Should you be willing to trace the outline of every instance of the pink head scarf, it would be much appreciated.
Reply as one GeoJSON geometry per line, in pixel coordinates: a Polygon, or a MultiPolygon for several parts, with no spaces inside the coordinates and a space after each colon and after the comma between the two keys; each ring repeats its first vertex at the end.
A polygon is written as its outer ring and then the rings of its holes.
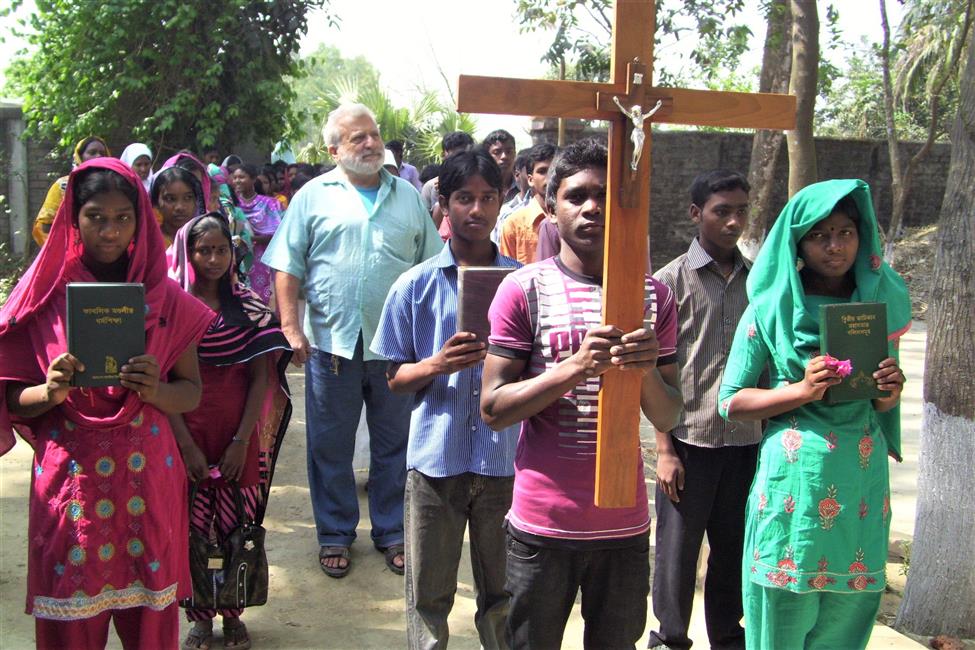
{"type": "Polygon", "coordinates": [[[88,273],[81,262],[83,247],[78,237],[74,201],[75,186],[79,175],[90,169],[106,169],[117,173],[138,190],[139,203],[136,207],[138,226],[128,251],[129,261],[126,282],[142,282],[146,287],[146,302],[150,309],[146,319],[148,325],[154,311],[157,318],[164,291],[163,285],[167,276],[164,253],[166,246],[153,213],[151,204],[139,178],[129,166],[117,159],[104,157],[88,161],[75,168],[70,175],[64,197],[54,219],[47,242],[31,266],[18,283],[0,312],[0,339],[13,326],[26,325],[45,304],[58,292],[63,294],[65,281],[85,281],[77,275],[88,273]]]}
{"type": "MultiPolygon", "coordinates": [[[[68,282],[93,282],[97,280],[82,262],[83,246],[77,232],[74,196],[79,176],[93,169],[105,169],[120,174],[136,191],[138,196],[136,232],[128,249],[128,264],[125,281],[144,284],[146,305],[146,353],[156,356],[164,377],[181,353],[203,334],[213,312],[191,297],[187,304],[173,304],[186,295],[167,276],[164,241],[141,181],[131,168],[117,159],[102,157],[83,163],[70,173],[64,198],[54,219],[48,240],[31,266],[23,276],[0,311],[0,390],[5,391],[7,380],[35,385],[43,382],[50,362],[68,348],[64,329],[65,287],[68,282]]],[[[101,428],[134,416],[144,405],[135,393],[119,386],[91,390],[84,396],[75,389],[59,408],[66,417],[82,425],[101,428]]],[[[11,420],[4,399],[0,409],[0,454],[5,453],[14,443],[11,420]]],[[[27,423],[18,421],[18,427],[29,431],[27,423]]]]}
{"type": "Polygon", "coordinates": [[[164,164],[162,169],[177,166],[181,160],[188,160],[200,171],[200,181],[202,188],[205,209],[209,209],[211,190],[211,180],[206,165],[191,153],[182,152],[176,154],[168,159],[164,164]]]}

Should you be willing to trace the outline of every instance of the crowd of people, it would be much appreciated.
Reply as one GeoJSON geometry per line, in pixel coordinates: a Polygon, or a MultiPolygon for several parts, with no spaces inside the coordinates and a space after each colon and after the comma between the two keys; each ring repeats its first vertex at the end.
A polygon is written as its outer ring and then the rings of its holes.
{"type": "Polygon", "coordinates": [[[586,648],[634,648],[645,630],[649,593],[659,627],[650,633],[650,647],[687,649],[697,562],[705,532],[711,548],[703,594],[711,648],[864,648],[882,595],[891,507],[886,455],[899,459],[899,399],[905,378],[897,362],[896,342],[911,322],[905,283],[883,261],[869,188],[860,180],[832,180],[805,187],[787,203],[753,264],[736,246],[749,217],[749,182],[734,170],[703,170],[690,187],[688,217],[698,229],[688,251],[650,276],[646,260],[633,260],[633,273],[645,273],[644,325],[629,332],[601,320],[608,151],[598,140],[516,149],[512,134],[497,129],[479,143],[463,132],[443,136],[443,164],[420,171],[403,161],[403,142],[383,142],[374,114],[360,104],[343,104],[330,114],[323,133],[334,168],[250,164],[231,154],[178,152],[155,171],[149,146],[131,143],[116,160],[103,139],[86,137],[74,150],[75,169],[53,184],[33,230],[41,251],[0,312],[0,454],[13,447],[15,430],[34,447],[29,523],[27,612],[34,615],[38,648],[104,648],[112,620],[125,648],[213,648],[213,620],[221,615],[223,648],[252,647],[241,609],[206,609],[191,605],[190,533],[219,542],[232,532],[241,508],[252,521],[261,521],[291,406],[284,370],[289,363],[304,368],[308,480],[322,572],[338,580],[349,574],[360,515],[353,468],[356,432],[364,405],[370,445],[368,493],[371,540],[391,574],[405,574],[406,647],[446,648],[465,530],[469,535],[480,645],[485,648],[559,648],[573,603],[581,592],[586,648]],[[65,296],[68,282],[134,282],[146,287],[145,354],[124,361],[116,387],[72,388],[84,365],[66,348],[65,296]],[[655,560],[651,577],[649,503],[640,456],[632,508],[594,506],[596,426],[601,375],[613,369],[640,383],[640,409],[657,431],[655,560]],[[842,378],[819,350],[819,305],[853,301],[887,304],[890,355],[871,373],[887,397],[828,405],[822,396],[842,378]],[[509,268],[489,306],[489,337],[458,330],[458,274],[461,267],[509,268]],[[179,601],[193,627],[179,639],[179,601]]]}

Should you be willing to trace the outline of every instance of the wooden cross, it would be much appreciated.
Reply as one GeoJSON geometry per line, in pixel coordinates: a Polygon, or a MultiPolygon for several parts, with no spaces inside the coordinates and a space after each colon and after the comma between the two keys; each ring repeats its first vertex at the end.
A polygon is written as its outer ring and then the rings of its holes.
{"type": "MultiPolygon", "coordinates": [[[[629,332],[643,326],[644,275],[636,271],[645,268],[650,190],[650,133],[645,121],[692,125],[747,128],[794,129],[796,97],[785,95],[705,91],[651,86],[655,10],[653,0],[616,0],[610,83],[512,79],[460,75],[457,110],[467,112],[595,119],[610,121],[608,182],[603,283],[603,321],[629,332]],[[642,145],[635,171],[631,170],[635,145],[642,145]],[[645,138],[633,134],[634,124],[639,124],[645,138]],[[658,108],[649,120],[643,116],[658,108]]],[[[600,507],[628,507],[635,504],[639,453],[640,381],[620,371],[609,371],[602,376],[598,413],[595,504],[600,507]]]]}

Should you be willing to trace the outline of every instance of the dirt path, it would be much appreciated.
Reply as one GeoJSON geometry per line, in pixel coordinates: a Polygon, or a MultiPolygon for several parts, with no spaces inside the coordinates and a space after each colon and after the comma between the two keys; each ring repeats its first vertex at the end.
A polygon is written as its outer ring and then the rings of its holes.
{"type": "MultiPolygon", "coordinates": [[[[366,475],[360,472],[358,483],[363,524],[358,530],[359,540],[352,548],[353,571],[343,580],[328,579],[317,567],[317,548],[306,479],[303,392],[302,374],[293,372],[289,377],[295,397],[295,414],[281,453],[266,521],[268,553],[271,570],[271,593],[268,606],[249,609],[244,616],[256,648],[294,649],[319,648],[352,649],[365,648],[385,649],[405,647],[405,617],[403,611],[403,578],[386,570],[382,556],[371,547],[364,487],[366,475]]],[[[20,441],[13,451],[0,459],[0,648],[12,650],[33,647],[33,619],[23,614],[26,583],[26,520],[31,456],[29,447],[20,441]]],[[[903,363],[909,378],[904,399],[904,463],[890,467],[893,492],[892,539],[910,539],[913,529],[921,387],[925,334],[922,323],[906,337],[902,350],[903,363]]],[[[450,621],[453,648],[479,648],[473,625],[474,595],[469,560],[466,547],[459,576],[458,592],[450,621]]],[[[921,646],[878,624],[869,648],[917,648],[921,646]]],[[[581,648],[582,622],[577,603],[566,631],[564,648],[581,648]]],[[[708,646],[703,625],[703,605],[697,597],[691,635],[702,648],[708,646]]],[[[651,614],[641,647],[645,647],[646,634],[656,623],[651,614]]],[[[110,642],[112,648],[120,647],[117,641],[110,642]]]]}

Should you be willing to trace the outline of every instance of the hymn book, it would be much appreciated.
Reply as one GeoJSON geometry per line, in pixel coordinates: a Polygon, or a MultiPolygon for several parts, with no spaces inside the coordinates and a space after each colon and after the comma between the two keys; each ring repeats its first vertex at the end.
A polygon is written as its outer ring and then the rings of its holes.
{"type": "Polygon", "coordinates": [[[840,402],[887,397],[890,392],[879,390],[873,375],[882,360],[888,357],[887,322],[886,306],[882,303],[840,303],[820,306],[820,318],[821,354],[827,354],[840,360],[849,360],[852,365],[851,373],[839,383],[827,389],[823,400],[829,404],[840,402]]]}
{"type": "Polygon", "coordinates": [[[144,285],[136,283],[69,283],[67,287],[66,322],[68,352],[80,360],[85,368],[84,372],[75,372],[71,382],[71,386],[92,387],[120,385],[119,370],[131,358],[145,353],[145,308],[144,285]]]}
{"type": "Polygon", "coordinates": [[[478,342],[487,343],[490,332],[490,325],[488,319],[488,311],[500,284],[506,275],[516,269],[509,267],[458,267],[458,293],[457,332],[471,332],[475,334],[478,342]]]}

